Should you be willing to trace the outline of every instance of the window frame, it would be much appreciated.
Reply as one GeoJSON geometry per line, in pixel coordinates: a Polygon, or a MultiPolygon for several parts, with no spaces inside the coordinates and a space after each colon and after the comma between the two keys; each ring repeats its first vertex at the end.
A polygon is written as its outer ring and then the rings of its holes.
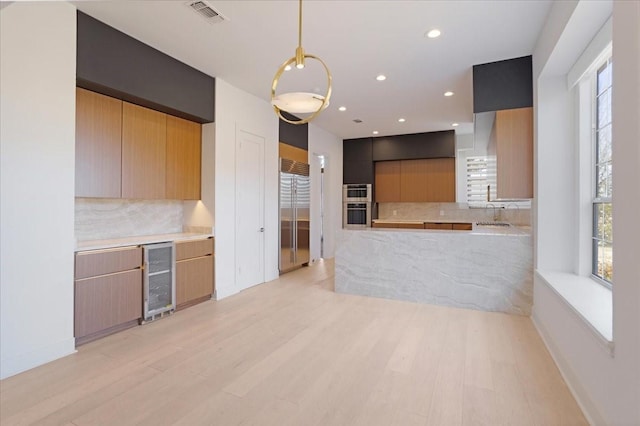
{"type": "MultiPolygon", "coordinates": [[[[593,64],[592,71],[590,72],[591,88],[591,93],[590,102],[591,106],[590,123],[592,131],[591,134],[591,157],[590,161],[591,171],[590,187],[591,199],[591,234],[590,238],[591,242],[591,266],[590,274],[591,278],[600,284],[610,289],[613,287],[613,281],[597,274],[599,264],[597,246],[599,242],[605,241],[610,244],[613,250],[613,240],[605,240],[598,235],[598,224],[597,207],[609,204],[613,210],[612,194],[603,197],[598,195],[598,181],[599,177],[598,170],[602,165],[607,163],[611,164],[611,170],[613,170],[612,158],[606,162],[599,162],[599,138],[600,130],[612,125],[613,118],[601,128],[599,125],[598,106],[599,96],[609,90],[609,100],[612,101],[612,95],[613,91],[612,78],[610,78],[609,84],[600,94],[598,90],[598,77],[601,71],[612,66],[612,56],[610,50],[604,52],[593,64]]],[[[611,142],[611,147],[613,144],[613,136],[611,142]]],[[[613,259],[613,252],[610,257],[613,259]]]]}

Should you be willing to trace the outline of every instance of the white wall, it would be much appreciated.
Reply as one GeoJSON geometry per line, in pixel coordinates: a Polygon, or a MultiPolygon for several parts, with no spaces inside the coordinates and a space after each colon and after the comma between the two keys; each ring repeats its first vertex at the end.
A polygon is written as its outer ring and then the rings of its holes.
{"type": "Polygon", "coordinates": [[[334,135],[329,133],[313,124],[309,124],[309,161],[311,165],[311,222],[310,226],[311,240],[311,259],[320,259],[320,186],[318,164],[314,159],[316,155],[324,155],[325,159],[324,218],[324,258],[333,258],[335,250],[335,234],[342,226],[342,185],[343,159],[342,140],[334,135]]]}
{"type": "Polygon", "coordinates": [[[74,205],[76,16],[75,7],[67,3],[53,2],[49,3],[14,3],[0,10],[0,142],[1,159],[0,248],[0,377],[6,377],[74,352],[73,325],[74,205]]]}
{"type": "Polygon", "coordinates": [[[215,235],[216,242],[215,276],[217,299],[223,298],[243,290],[236,284],[235,263],[236,244],[235,237],[235,195],[236,191],[235,176],[235,149],[236,127],[265,138],[265,281],[269,281],[278,277],[278,179],[279,175],[278,158],[278,120],[271,106],[265,101],[232,86],[220,78],[216,78],[215,145],[215,235]]]}
{"type": "MultiPolygon", "coordinates": [[[[595,424],[636,425],[640,420],[640,266],[637,260],[639,235],[637,221],[640,204],[640,67],[640,1],[614,1],[613,6],[613,103],[614,225],[613,354],[594,334],[557,293],[536,276],[534,282],[534,320],[567,381],[591,422],[595,424]]],[[[536,233],[536,268],[571,271],[575,262],[570,257],[575,248],[570,241],[575,241],[570,215],[576,208],[567,205],[574,200],[571,164],[575,163],[575,150],[567,148],[574,135],[574,124],[567,109],[570,102],[565,73],[590,40],[584,33],[594,36],[607,18],[602,12],[608,2],[592,2],[583,0],[579,2],[556,2],[534,52],[535,135],[537,220],[536,233]]]]}

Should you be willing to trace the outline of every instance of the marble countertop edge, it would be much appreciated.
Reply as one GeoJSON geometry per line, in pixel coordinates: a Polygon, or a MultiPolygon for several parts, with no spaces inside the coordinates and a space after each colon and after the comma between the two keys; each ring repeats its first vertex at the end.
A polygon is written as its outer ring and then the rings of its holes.
{"type": "Polygon", "coordinates": [[[184,232],[180,233],[158,234],[118,238],[98,240],[93,240],[77,241],[75,249],[76,252],[80,251],[105,249],[156,243],[184,241],[202,239],[213,237],[213,233],[184,232]]]}

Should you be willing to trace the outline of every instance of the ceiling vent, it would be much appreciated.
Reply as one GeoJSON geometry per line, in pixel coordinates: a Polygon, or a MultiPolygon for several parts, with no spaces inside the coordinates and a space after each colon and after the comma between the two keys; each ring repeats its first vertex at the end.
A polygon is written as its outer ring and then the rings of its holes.
{"type": "Polygon", "coordinates": [[[226,17],[216,10],[206,2],[201,0],[199,1],[190,1],[185,4],[200,15],[209,23],[214,24],[229,20],[226,17]]]}

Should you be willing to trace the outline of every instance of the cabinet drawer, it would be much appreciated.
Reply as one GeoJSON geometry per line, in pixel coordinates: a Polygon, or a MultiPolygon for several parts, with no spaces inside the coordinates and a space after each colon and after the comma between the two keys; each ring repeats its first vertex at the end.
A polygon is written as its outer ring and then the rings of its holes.
{"type": "Polygon", "coordinates": [[[472,230],[472,224],[470,223],[453,223],[452,226],[453,226],[453,230],[472,230]]]}
{"type": "Polygon", "coordinates": [[[176,304],[179,305],[213,294],[214,288],[214,278],[213,274],[214,268],[214,259],[212,255],[180,261],[176,263],[176,304]]]}
{"type": "Polygon", "coordinates": [[[177,261],[214,254],[214,242],[213,238],[201,239],[203,240],[186,241],[176,242],[176,259],[177,261]]]}
{"type": "Polygon", "coordinates": [[[396,228],[398,227],[397,224],[393,223],[382,223],[374,222],[372,225],[373,228],[396,228]]]}
{"type": "Polygon", "coordinates": [[[398,228],[405,229],[424,229],[424,223],[403,223],[399,222],[397,225],[398,228]]]}
{"type": "Polygon", "coordinates": [[[114,249],[85,251],[77,253],[75,259],[75,280],[124,271],[139,268],[142,264],[142,247],[127,247],[114,249]]]}
{"type": "Polygon", "coordinates": [[[432,223],[428,222],[424,224],[424,229],[435,229],[448,230],[452,230],[452,223],[432,223]]]}
{"type": "Polygon", "coordinates": [[[140,269],[128,271],[75,281],[75,337],[80,338],[99,331],[140,318],[142,314],[142,273],[140,269]]]}

